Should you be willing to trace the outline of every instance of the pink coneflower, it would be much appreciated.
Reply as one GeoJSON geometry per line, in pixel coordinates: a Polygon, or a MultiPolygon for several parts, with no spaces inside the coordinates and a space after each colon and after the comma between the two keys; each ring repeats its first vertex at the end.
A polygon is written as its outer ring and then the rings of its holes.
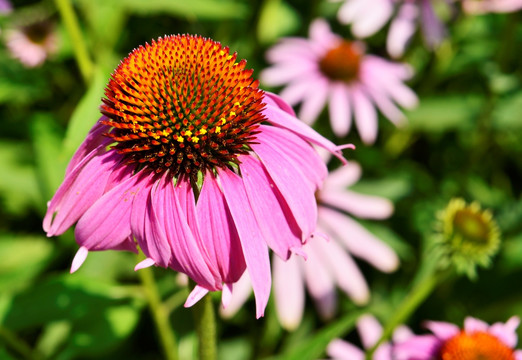
{"type": "Polygon", "coordinates": [[[0,0],[0,15],[3,14],[8,14],[12,12],[12,5],[10,1],[6,0],[0,0]]]}
{"type": "Polygon", "coordinates": [[[333,132],[338,136],[345,136],[350,130],[352,114],[362,140],[366,143],[373,143],[377,137],[378,123],[377,108],[393,123],[398,124],[405,119],[395,103],[410,109],[417,104],[417,97],[403,82],[412,76],[412,71],[407,65],[391,62],[376,56],[364,54],[363,46],[359,43],[346,41],[331,31],[326,21],[319,19],[310,24],[310,39],[290,38],[284,39],[267,52],[267,59],[274,65],[261,73],[262,82],[272,86],[287,85],[281,92],[281,97],[293,105],[301,102],[299,118],[309,124],[315,121],[327,102],[333,132]]]}
{"type": "MultiPolygon", "coordinates": [[[[394,209],[391,202],[383,198],[356,193],[346,188],[357,182],[361,175],[361,167],[357,164],[353,162],[330,173],[323,186],[316,194],[318,202],[318,218],[317,233],[328,237],[330,241],[320,238],[311,240],[305,245],[306,258],[295,257],[285,262],[275,255],[273,259],[274,292],[277,314],[282,326],[289,330],[294,330],[301,323],[305,302],[305,286],[314,301],[321,316],[326,319],[332,318],[337,311],[337,288],[339,288],[358,304],[365,304],[369,298],[369,291],[364,277],[351,256],[356,256],[366,261],[381,271],[392,272],[398,265],[398,258],[391,248],[373,235],[345,213],[349,213],[361,218],[380,219],[389,217],[394,209]]],[[[234,314],[247,298],[249,291],[247,283],[233,299],[228,309],[223,310],[226,316],[234,314]]]]}
{"type": "Polygon", "coordinates": [[[47,21],[42,21],[15,29],[6,30],[6,44],[12,56],[18,60],[27,67],[36,67],[40,65],[52,54],[56,52],[57,48],[57,36],[51,23],[47,21]]]}
{"type": "Polygon", "coordinates": [[[269,248],[285,260],[294,252],[300,252],[303,242],[315,232],[317,212],[314,194],[327,175],[326,166],[310,143],[326,148],[344,161],[338,148],[294,117],[289,106],[276,96],[262,91],[252,77],[253,71],[245,69],[246,61],[238,59],[219,43],[199,36],[178,35],[164,37],[136,49],[120,63],[109,81],[101,109],[103,114],[69,164],[64,181],[48,205],[43,227],[49,236],[59,235],[76,222],[75,236],[80,247],[70,270],[75,271],[86,258],[88,251],[113,249],[136,251],[137,244],[147,257],[136,269],[152,265],[167,267],[186,274],[197,283],[185,306],[191,306],[209,291],[223,290],[224,305],[231,294],[232,286],[247,269],[252,280],[257,306],[257,317],[262,316],[270,293],[271,282],[269,248]]]}
{"type": "Polygon", "coordinates": [[[480,320],[470,317],[465,319],[463,330],[451,323],[430,321],[426,326],[434,335],[422,335],[414,336],[402,342],[398,342],[394,347],[394,359],[399,360],[458,360],[485,359],[508,360],[522,360],[522,351],[514,349],[518,341],[516,331],[520,322],[518,317],[512,317],[505,323],[496,323],[491,326],[480,320]]]}
{"type": "MultiPolygon", "coordinates": [[[[362,315],[357,322],[357,329],[364,349],[368,349],[375,345],[381,336],[383,331],[382,327],[375,317],[371,315],[362,315]]],[[[328,355],[333,359],[340,360],[365,360],[366,358],[364,350],[346,341],[339,339],[335,339],[328,345],[327,350],[328,355]]],[[[390,342],[386,342],[377,347],[372,358],[374,360],[391,360],[395,359],[392,355],[392,346],[390,342]]],[[[393,335],[394,341],[403,341],[412,336],[411,330],[404,326],[399,326],[395,331],[393,335]]]]}
{"type": "Polygon", "coordinates": [[[505,13],[514,12],[522,9],[522,0],[463,0],[462,4],[464,11],[470,14],[499,13],[505,13]]]}
{"type": "MultiPolygon", "coordinates": [[[[352,25],[351,29],[356,37],[365,38],[372,35],[382,28],[392,18],[387,39],[387,50],[392,57],[398,57],[402,56],[409,41],[420,24],[425,41],[429,48],[433,48],[439,44],[445,35],[445,28],[435,13],[433,6],[434,0],[334,0],[332,1],[344,1],[338,13],[338,18],[341,23],[352,25]]],[[[446,0],[441,1],[441,3],[450,3],[446,0]]]]}

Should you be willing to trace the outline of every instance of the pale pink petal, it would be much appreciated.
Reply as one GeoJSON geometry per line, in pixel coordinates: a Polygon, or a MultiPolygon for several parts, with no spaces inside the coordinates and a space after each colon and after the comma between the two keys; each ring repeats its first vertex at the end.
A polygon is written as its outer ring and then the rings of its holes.
{"type": "Polygon", "coordinates": [[[197,215],[197,220],[202,243],[207,252],[211,262],[218,268],[224,282],[231,283],[237,281],[245,270],[246,266],[239,237],[231,215],[222,192],[214,176],[211,172],[207,172],[203,184],[196,207],[197,215]]]}
{"type": "Polygon", "coordinates": [[[228,170],[223,170],[219,172],[219,178],[225,198],[231,213],[239,235],[247,268],[251,279],[254,292],[256,299],[256,317],[258,318],[264,315],[264,310],[267,304],[270,292],[271,280],[270,264],[268,250],[265,240],[260,236],[261,232],[250,207],[248,199],[244,185],[240,177],[228,170]]]}
{"type": "Polygon", "coordinates": [[[315,122],[321,113],[324,108],[327,101],[329,84],[328,80],[322,78],[318,78],[315,83],[315,85],[313,88],[309,88],[309,92],[304,97],[300,108],[298,118],[307,124],[311,124],[315,122]]]}
{"type": "Polygon", "coordinates": [[[435,336],[443,341],[447,340],[452,337],[459,333],[460,331],[459,327],[453,324],[445,322],[429,321],[425,323],[425,327],[435,334],[435,336]]]}
{"type": "Polygon", "coordinates": [[[394,330],[392,338],[394,343],[397,343],[405,341],[410,338],[414,336],[415,336],[413,332],[407,326],[401,325],[394,330]]]}
{"type": "Polygon", "coordinates": [[[348,250],[351,254],[364,260],[381,271],[388,272],[396,270],[399,263],[399,259],[393,250],[386,244],[377,238],[355,221],[347,216],[329,208],[320,206],[319,209],[319,218],[321,223],[334,238],[339,240],[348,250]]]}
{"type": "Polygon", "coordinates": [[[75,272],[79,269],[86,259],[88,254],[88,249],[85,247],[81,246],[75,255],[73,259],[70,271],[71,274],[75,272]]]}
{"type": "Polygon", "coordinates": [[[367,144],[372,144],[375,142],[377,135],[378,120],[377,113],[373,105],[361,88],[353,86],[351,89],[352,103],[353,101],[355,123],[362,140],[367,144]]]}
{"type": "Polygon", "coordinates": [[[333,131],[336,136],[341,137],[345,136],[349,132],[351,124],[351,111],[348,90],[346,84],[339,82],[335,82],[330,85],[329,116],[333,131]]]}
{"type": "Polygon", "coordinates": [[[401,7],[396,18],[392,22],[389,30],[386,44],[388,53],[393,57],[397,58],[403,56],[407,44],[415,32],[416,28],[416,21],[419,15],[418,5],[411,3],[404,3],[401,7]]]}
{"type": "Polygon", "coordinates": [[[351,162],[344,166],[339,167],[336,169],[330,172],[323,185],[323,191],[325,192],[331,189],[340,190],[346,190],[346,188],[356,183],[360,178],[362,174],[362,170],[360,165],[352,160],[351,162]]]}
{"type": "Polygon", "coordinates": [[[517,350],[514,352],[515,360],[522,360],[522,350],[517,350]]]}
{"type": "Polygon", "coordinates": [[[419,336],[414,336],[406,340],[406,341],[395,344],[393,350],[394,360],[433,359],[442,343],[440,339],[432,335],[421,335],[419,336]]]}
{"type": "Polygon", "coordinates": [[[276,65],[268,68],[263,71],[260,76],[260,80],[264,83],[273,86],[278,86],[286,84],[286,83],[302,76],[306,76],[309,72],[317,69],[317,64],[312,62],[307,61],[303,61],[297,62],[297,61],[292,64],[286,65],[276,65]]]}
{"type": "Polygon", "coordinates": [[[367,37],[372,35],[382,28],[389,19],[393,11],[393,7],[390,0],[373,0],[371,4],[366,0],[347,0],[341,7],[338,13],[339,22],[347,24],[351,22],[354,35],[361,38],[367,37]]]}
{"type": "Polygon", "coordinates": [[[399,126],[403,125],[405,123],[406,117],[399,109],[391,100],[387,94],[383,93],[382,88],[371,87],[365,87],[366,92],[376,105],[385,117],[391,121],[394,125],[399,126]]]}
{"type": "Polygon", "coordinates": [[[222,296],[221,300],[222,306],[223,308],[227,308],[227,307],[231,301],[232,297],[233,288],[233,284],[231,283],[225,283],[222,290],[222,296]]]}
{"type": "Polygon", "coordinates": [[[301,322],[305,304],[305,294],[303,276],[300,267],[300,262],[305,261],[295,256],[285,262],[275,255],[272,259],[274,283],[274,292],[277,315],[280,323],[285,329],[292,331],[296,329],[301,322]]]}
{"type": "Polygon", "coordinates": [[[238,157],[241,162],[240,168],[245,189],[254,215],[261,230],[262,234],[268,245],[278,256],[285,260],[289,258],[291,248],[301,246],[301,235],[292,213],[274,182],[266,172],[263,166],[258,160],[251,156],[247,155],[238,157]]]}
{"type": "Polygon", "coordinates": [[[385,219],[391,216],[393,212],[393,203],[385,198],[357,193],[347,190],[330,190],[320,192],[320,198],[322,203],[327,204],[338,209],[343,210],[351,214],[360,218],[379,219],[385,219]]]}
{"type": "Polygon", "coordinates": [[[513,316],[505,324],[499,322],[494,324],[489,328],[488,332],[498,338],[508,346],[514,348],[518,341],[516,330],[520,324],[520,320],[517,316],[513,316]]]}
{"type": "MultiPolygon", "coordinates": [[[[312,251],[308,254],[308,258],[304,265],[304,270],[305,280],[309,294],[313,299],[322,318],[327,320],[333,318],[337,308],[337,297],[334,279],[327,268],[323,266],[316,252],[312,251]]],[[[317,239],[313,241],[324,241],[321,239],[317,239]]]]}
{"type": "Polygon", "coordinates": [[[421,9],[421,23],[425,40],[428,46],[433,49],[441,43],[445,35],[446,30],[434,11],[433,6],[430,0],[421,0],[420,11],[421,9]]]}
{"type": "Polygon", "coordinates": [[[357,322],[357,328],[360,335],[362,344],[364,348],[370,348],[377,343],[382,334],[382,327],[375,317],[369,314],[365,314],[360,317],[357,322]]]}
{"type": "Polygon", "coordinates": [[[234,283],[233,289],[232,293],[231,298],[226,308],[220,308],[220,314],[225,318],[230,318],[237,313],[238,310],[243,307],[245,303],[248,299],[252,293],[252,287],[251,283],[250,278],[246,270],[238,281],[234,283]]]}
{"type": "Polygon", "coordinates": [[[324,49],[328,49],[335,45],[340,40],[339,36],[335,35],[331,30],[328,22],[323,19],[316,19],[310,24],[309,29],[309,37],[311,41],[320,46],[324,49]]]}
{"type": "Polygon", "coordinates": [[[209,292],[209,290],[198,285],[196,285],[189,295],[184,305],[185,308],[190,307],[197,303],[200,300],[209,292]]]}
{"type": "Polygon", "coordinates": [[[339,360],[365,360],[365,353],[360,349],[352,344],[342,340],[338,339],[334,339],[334,340],[330,342],[326,350],[329,356],[334,359],[339,360]]]}
{"type": "Polygon", "coordinates": [[[156,264],[154,260],[151,258],[145,258],[147,259],[143,260],[140,262],[135,266],[134,271],[136,271],[152,266],[156,264]]]}
{"type": "Polygon", "coordinates": [[[296,105],[304,99],[305,99],[306,95],[313,91],[315,84],[321,77],[319,74],[310,73],[309,75],[300,79],[297,79],[289,83],[280,93],[281,98],[282,98],[291,105],[296,105]]]}
{"type": "Polygon", "coordinates": [[[279,96],[269,92],[265,92],[265,96],[263,100],[270,104],[270,105],[280,109],[281,110],[294,117],[296,116],[296,114],[293,108],[283,98],[279,96]]]}
{"type": "Polygon", "coordinates": [[[317,62],[318,55],[314,46],[313,46],[305,39],[291,39],[285,38],[268,50],[267,51],[265,56],[268,62],[273,63],[291,63],[297,59],[301,61],[307,60],[313,62],[317,62]]]}
{"type": "Polygon", "coordinates": [[[472,317],[466,317],[464,321],[464,329],[465,331],[470,333],[475,332],[487,332],[489,327],[489,325],[485,322],[476,318],[472,317]]]}

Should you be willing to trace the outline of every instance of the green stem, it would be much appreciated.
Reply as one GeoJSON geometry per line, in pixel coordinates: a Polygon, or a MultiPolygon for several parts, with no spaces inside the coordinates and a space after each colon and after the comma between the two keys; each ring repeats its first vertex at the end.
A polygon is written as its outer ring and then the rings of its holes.
{"type": "Polygon", "coordinates": [[[212,302],[212,298],[210,294],[206,294],[198,303],[193,306],[193,311],[199,342],[199,360],[213,360],[217,359],[216,327],[214,308],[212,302]]]}
{"type": "Polygon", "coordinates": [[[150,311],[158,332],[165,357],[168,360],[178,360],[178,350],[176,338],[172,328],[170,325],[168,311],[162,303],[154,277],[152,268],[148,267],[137,271],[144,289],[150,311]]]}
{"type": "Polygon", "coordinates": [[[89,83],[92,78],[93,70],[94,66],[88,54],[87,47],[82,35],[77,17],[69,0],[55,0],[55,3],[60,14],[63,20],[68,33],[71,39],[76,60],[82,76],[86,84],[89,83]]]}
{"type": "Polygon", "coordinates": [[[411,315],[432,292],[439,281],[441,272],[431,271],[425,275],[421,281],[416,282],[412,289],[407,295],[388,321],[385,326],[382,335],[377,343],[367,351],[366,358],[368,360],[372,359],[374,352],[381,344],[389,339],[397,326],[405,322],[411,315]]]}
{"type": "Polygon", "coordinates": [[[0,338],[4,340],[5,343],[19,354],[25,359],[33,360],[36,359],[40,359],[41,355],[32,350],[32,348],[14,333],[8,329],[0,325],[0,338]]]}

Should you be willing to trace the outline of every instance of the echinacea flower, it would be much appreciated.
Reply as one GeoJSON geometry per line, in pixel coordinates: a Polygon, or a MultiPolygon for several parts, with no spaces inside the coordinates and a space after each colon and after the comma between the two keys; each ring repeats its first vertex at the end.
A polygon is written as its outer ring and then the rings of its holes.
{"type": "MultiPolygon", "coordinates": [[[[383,329],[377,319],[371,315],[362,315],[357,322],[357,329],[364,349],[369,349],[373,347],[381,337],[383,329]]],[[[327,346],[327,353],[332,359],[339,360],[366,360],[365,351],[349,342],[339,339],[335,339],[327,346]]],[[[376,348],[373,354],[372,360],[395,360],[392,356],[392,344],[389,342],[384,342],[376,348]]],[[[393,335],[393,340],[398,342],[406,340],[413,335],[407,327],[403,326],[398,326],[393,335]]]]}
{"type": "Polygon", "coordinates": [[[463,9],[466,13],[471,14],[499,13],[508,13],[518,11],[522,9],[522,0],[463,0],[462,3],[463,9]]]}
{"type": "Polygon", "coordinates": [[[71,272],[79,268],[89,252],[109,249],[137,251],[137,245],[147,257],[136,269],[154,265],[171,268],[187,275],[197,283],[185,304],[190,307],[209,291],[222,290],[223,304],[228,303],[234,284],[247,269],[251,279],[256,299],[258,317],[263,315],[271,287],[269,248],[285,260],[294,252],[299,252],[303,242],[315,232],[317,211],[314,193],[327,175],[327,167],[310,143],[326,148],[344,161],[339,148],[294,117],[289,106],[276,96],[262,91],[252,76],[253,71],[245,69],[246,62],[215,41],[198,36],[172,34],[135,49],[120,63],[110,79],[101,108],[103,114],[73,157],[67,169],[64,181],[49,204],[43,225],[48,236],[59,235],[76,222],[75,236],[80,248],[73,261],[71,272]]]}
{"type": "Polygon", "coordinates": [[[10,1],[8,0],[0,0],[0,15],[3,14],[8,14],[12,12],[12,5],[10,1]]]}
{"type": "Polygon", "coordinates": [[[435,238],[436,251],[440,252],[442,256],[442,264],[453,264],[459,273],[465,273],[472,278],[476,276],[476,265],[486,267],[490,264],[491,258],[495,255],[499,248],[500,244],[500,231],[490,211],[481,209],[480,205],[476,201],[468,205],[462,198],[455,198],[450,201],[445,209],[438,214],[438,233],[435,238]]]}
{"type": "Polygon", "coordinates": [[[36,67],[41,65],[52,54],[56,52],[58,47],[57,36],[53,28],[53,24],[46,20],[13,29],[6,30],[6,44],[12,56],[18,60],[27,67],[36,67]]]}
{"type": "MultiPolygon", "coordinates": [[[[316,195],[318,203],[318,216],[317,235],[303,247],[307,257],[294,257],[285,262],[275,255],[272,260],[274,284],[274,292],[277,315],[282,326],[288,330],[295,330],[301,322],[305,303],[305,286],[314,301],[321,317],[329,319],[335,315],[337,307],[337,287],[358,304],[365,304],[369,299],[369,290],[363,275],[351,255],[363,259],[381,271],[388,272],[395,270],[398,265],[398,258],[392,249],[351,218],[347,213],[365,219],[383,219],[389,217],[393,210],[393,205],[389,200],[374,196],[359,194],[347,188],[357,182],[361,175],[361,168],[357,163],[352,162],[331,172],[316,195]],[[329,237],[329,242],[318,235],[329,237]]],[[[223,310],[224,316],[231,316],[242,306],[250,291],[247,280],[242,280],[241,289],[233,298],[228,308],[223,310]]]]}
{"type": "Polygon", "coordinates": [[[452,359],[459,360],[484,359],[507,360],[522,360],[522,350],[514,350],[518,340],[516,330],[520,322],[519,318],[514,316],[505,323],[500,322],[490,325],[478,319],[471,317],[465,318],[463,330],[452,323],[431,321],[426,323],[426,327],[434,334],[413,336],[401,342],[397,342],[393,349],[394,359],[399,360],[441,360],[452,359]]]}
{"type": "MultiPolygon", "coordinates": [[[[402,57],[407,45],[419,25],[420,25],[427,46],[432,49],[438,45],[444,37],[446,31],[440,20],[435,13],[432,0],[341,0],[344,1],[338,13],[338,20],[344,24],[351,24],[351,29],[354,35],[359,38],[365,38],[371,36],[379,30],[392,18],[387,37],[387,51],[393,57],[402,57]]],[[[450,1],[446,0],[440,2],[446,5],[450,6],[450,1]]]]}
{"type": "Polygon", "coordinates": [[[284,39],[268,51],[267,60],[274,65],[261,72],[261,79],[264,83],[274,86],[286,85],[279,95],[293,106],[300,103],[299,118],[309,124],[315,122],[327,102],[331,126],[337,136],[342,137],[350,131],[352,115],[362,140],[366,143],[374,143],[378,130],[378,117],[376,107],[393,123],[400,124],[405,118],[395,103],[407,108],[415,107],[418,101],[416,95],[403,82],[412,76],[412,69],[406,65],[388,61],[377,56],[365,54],[362,44],[355,42],[350,42],[331,32],[328,23],[320,18],[310,24],[310,39],[292,38],[284,39]]]}

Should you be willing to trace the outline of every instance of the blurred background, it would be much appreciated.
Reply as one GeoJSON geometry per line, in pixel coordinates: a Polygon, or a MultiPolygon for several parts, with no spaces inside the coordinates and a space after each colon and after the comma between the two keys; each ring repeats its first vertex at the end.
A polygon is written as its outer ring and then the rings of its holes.
{"type": "MultiPolygon", "coordinates": [[[[72,230],[57,238],[46,238],[41,226],[47,203],[61,182],[67,162],[97,119],[104,88],[115,66],[136,47],[166,34],[190,33],[209,37],[229,47],[254,70],[254,78],[268,66],[264,53],[284,36],[308,37],[308,26],[314,18],[326,18],[335,32],[347,39],[353,39],[349,26],[340,24],[335,18],[341,4],[327,1],[271,0],[262,1],[232,0],[72,0],[81,33],[73,34],[60,7],[71,3],[65,0],[0,2],[0,256],[0,359],[162,359],[162,355],[140,282],[133,269],[137,261],[135,254],[122,252],[91,253],[81,270],[70,276],[69,266],[77,249],[72,230]],[[86,45],[87,66],[78,67],[78,35],[86,45]],[[40,46],[37,51],[20,41],[22,33],[26,41],[40,46]]],[[[475,280],[457,276],[439,286],[407,322],[416,331],[424,319],[436,319],[459,323],[469,314],[490,322],[506,320],[510,315],[522,315],[522,138],[522,13],[467,15],[457,6],[455,12],[439,14],[448,32],[440,45],[433,51],[426,48],[420,34],[416,34],[401,61],[411,65],[415,74],[408,84],[421,100],[416,108],[405,112],[408,120],[401,128],[380,117],[378,140],[372,145],[363,144],[355,130],[342,139],[333,136],[326,109],[313,127],[336,143],[354,143],[358,149],[347,154],[361,165],[364,177],[351,190],[387,198],[395,204],[394,216],[382,221],[359,221],[363,226],[393,248],[400,258],[400,267],[393,274],[383,274],[366,263],[357,262],[369,284],[372,296],[369,304],[362,308],[341,294],[338,315],[324,322],[309,301],[301,325],[292,333],[279,326],[271,299],[264,318],[255,320],[253,298],[230,319],[221,319],[218,326],[220,359],[294,358],[309,353],[324,357],[324,345],[335,336],[359,342],[348,317],[368,310],[384,321],[403,298],[418,270],[427,239],[436,231],[437,214],[454,196],[474,201],[491,210],[501,230],[502,246],[488,269],[480,269],[475,280]]],[[[195,357],[195,338],[191,313],[182,306],[188,293],[173,271],[157,268],[154,275],[179,343],[182,360],[195,357]]],[[[385,57],[386,27],[366,40],[367,52],[385,57]]],[[[280,91],[261,84],[265,90],[280,91]]]]}

